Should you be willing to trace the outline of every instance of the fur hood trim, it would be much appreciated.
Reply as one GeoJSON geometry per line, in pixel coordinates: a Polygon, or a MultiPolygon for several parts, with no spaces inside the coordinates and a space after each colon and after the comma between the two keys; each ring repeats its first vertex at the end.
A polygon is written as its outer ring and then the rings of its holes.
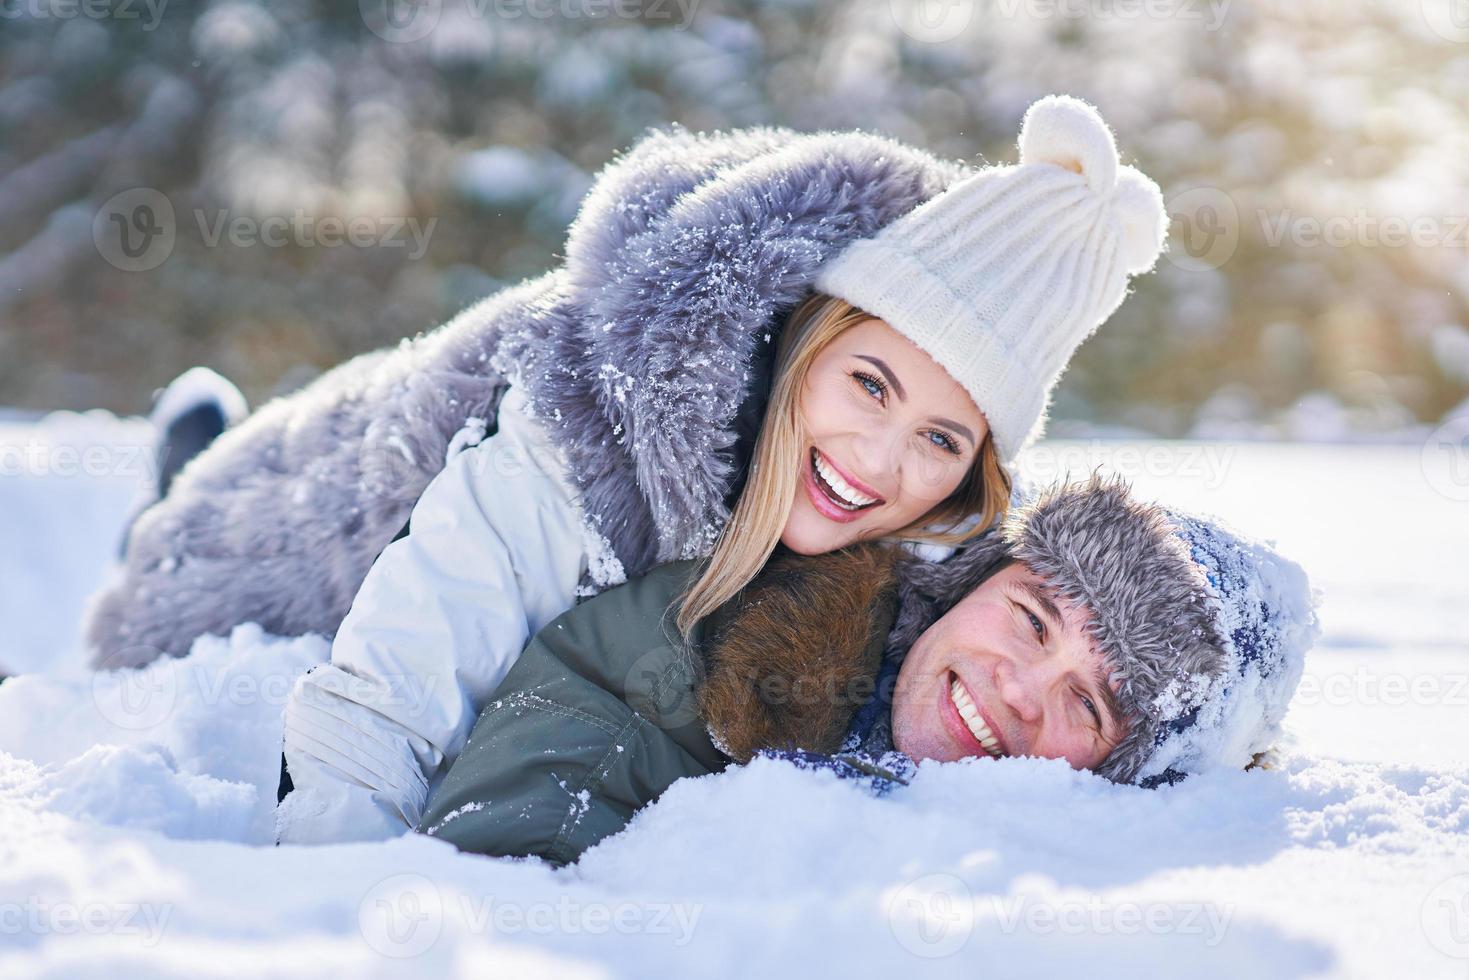
{"type": "Polygon", "coordinates": [[[720,751],[742,764],[760,750],[806,750],[825,754],[837,750],[854,711],[871,696],[886,636],[896,611],[895,549],[877,544],[868,544],[821,556],[777,555],[747,588],[712,616],[703,649],[705,675],[698,693],[700,714],[720,751]]]}

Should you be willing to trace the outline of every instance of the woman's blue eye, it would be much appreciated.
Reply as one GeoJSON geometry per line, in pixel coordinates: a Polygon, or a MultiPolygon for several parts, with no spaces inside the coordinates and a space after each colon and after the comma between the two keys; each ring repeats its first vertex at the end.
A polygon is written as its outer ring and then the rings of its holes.
{"type": "Polygon", "coordinates": [[[886,390],[886,384],[876,377],[860,372],[854,372],[854,376],[870,395],[879,400],[885,396],[886,390]]]}
{"type": "Polygon", "coordinates": [[[954,455],[959,455],[960,451],[959,447],[953,438],[942,432],[938,431],[931,431],[929,434],[930,441],[935,445],[954,455]]]}

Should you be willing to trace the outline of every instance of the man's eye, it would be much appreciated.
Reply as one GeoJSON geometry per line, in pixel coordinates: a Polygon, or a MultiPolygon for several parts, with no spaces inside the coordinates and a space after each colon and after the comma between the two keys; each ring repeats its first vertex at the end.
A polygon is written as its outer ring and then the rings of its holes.
{"type": "Polygon", "coordinates": [[[1044,625],[1041,620],[1027,608],[1022,606],[1022,610],[1030,622],[1039,641],[1044,642],[1044,625]]]}
{"type": "Polygon", "coordinates": [[[1080,695],[1082,702],[1091,714],[1099,729],[1101,725],[1101,721],[1099,713],[1093,701],[1084,695],[1080,695]]]}

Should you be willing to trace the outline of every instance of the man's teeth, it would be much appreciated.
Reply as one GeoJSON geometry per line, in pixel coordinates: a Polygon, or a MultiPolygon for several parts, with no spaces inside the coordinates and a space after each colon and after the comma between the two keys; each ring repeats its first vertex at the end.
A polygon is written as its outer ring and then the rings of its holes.
{"type": "Polygon", "coordinates": [[[814,466],[821,478],[840,499],[838,503],[844,503],[851,509],[857,509],[875,503],[877,499],[865,495],[855,490],[837,473],[825,463],[819,452],[813,454],[814,466]]]}
{"type": "Polygon", "coordinates": [[[951,699],[969,730],[991,756],[998,758],[1002,755],[998,740],[989,729],[961,683],[956,679],[951,685],[951,699]]]}

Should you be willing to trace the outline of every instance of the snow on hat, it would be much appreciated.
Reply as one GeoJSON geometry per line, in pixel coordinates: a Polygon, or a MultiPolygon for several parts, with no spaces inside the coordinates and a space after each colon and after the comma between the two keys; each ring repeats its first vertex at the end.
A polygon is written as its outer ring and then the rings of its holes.
{"type": "Polygon", "coordinates": [[[1314,599],[1304,570],[1265,544],[1247,538],[1219,523],[1132,499],[1126,482],[1093,476],[1089,481],[1056,486],[1008,517],[1001,532],[1009,554],[1046,580],[1059,595],[1090,610],[1089,626],[1120,685],[1119,700],[1133,720],[1131,730],[1095,771],[1111,780],[1153,786],[1216,768],[1240,769],[1279,740],[1284,714],[1302,675],[1305,654],[1320,633],[1314,599]]]}
{"type": "MultiPolygon", "coordinates": [[[[1270,547],[1230,530],[1221,522],[1183,514],[1133,498],[1124,480],[1091,479],[1053,486],[1012,507],[1001,525],[940,562],[915,560],[900,566],[898,617],[888,638],[883,670],[892,673],[923,632],[1010,560],[1021,560],[1060,596],[1089,610],[1088,626],[1119,685],[1119,700],[1133,720],[1128,734],[1095,770],[1111,780],[1153,786],[1218,767],[1241,769],[1275,744],[1286,709],[1302,674],[1305,654],[1320,633],[1314,599],[1304,571],[1270,547]]],[[[874,699],[855,716],[845,749],[876,754],[892,751],[889,703],[874,699]]]]}
{"type": "Polygon", "coordinates": [[[880,230],[875,236],[853,242],[821,267],[814,288],[842,299],[887,322],[928,353],[966,388],[985,415],[1003,460],[1008,464],[1043,430],[1051,392],[1074,351],[1122,302],[1130,276],[1151,270],[1164,246],[1168,223],[1160,190],[1144,173],[1120,164],[1113,135],[1095,108],[1073,97],[1052,95],[1035,102],[1026,113],[1019,137],[1019,165],[983,167],[880,230]]]}

